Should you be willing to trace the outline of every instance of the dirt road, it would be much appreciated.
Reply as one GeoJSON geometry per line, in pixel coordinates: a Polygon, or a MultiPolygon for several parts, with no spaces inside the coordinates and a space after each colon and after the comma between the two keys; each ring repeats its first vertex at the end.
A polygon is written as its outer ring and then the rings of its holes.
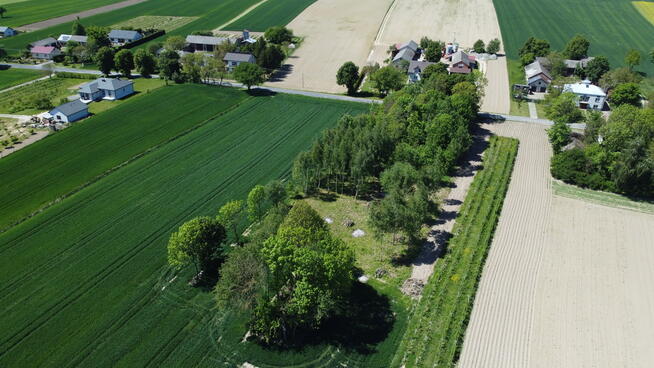
{"type": "Polygon", "coordinates": [[[272,81],[266,84],[271,86],[334,93],[346,92],[344,88],[336,84],[336,72],[343,63],[351,61],[360,66],[365,64],[380,24],[392,0],[318,0],[292,21],[288,26],[297,35],[304,37],[303,43],[287,62],[286,71],[277,75],[272,81]]]}
{"type": "Polygon", "coordinates": [[[82,18],[88,17],[94,15],[103,13],[133,5],[146,1],[147,0],[128,0],[120,2],[96,8],[76,13],[54,18],[21,26],[15,28],[23,32],[34,31],[69,22],[74,21],[77,17],[82,18]]]}
{"type": "Polygon", "coordinates": [[[654,215],[603,206],[553,195],[548,167],[551,154],[544,126],[508,122],[488,125],[488,129],[499,135],[520,138],[519,152],[502,213],[481,280],[465,339],[459,367],[649,367],[654,359],[654,280],[654,249],[651,245],[654,238],[654,215]]]}

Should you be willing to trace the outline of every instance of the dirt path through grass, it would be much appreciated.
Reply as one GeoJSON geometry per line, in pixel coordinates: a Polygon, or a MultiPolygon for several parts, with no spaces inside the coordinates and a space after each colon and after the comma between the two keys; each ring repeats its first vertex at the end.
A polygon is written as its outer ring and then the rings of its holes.
{"type": "Polygon", "coordinates": [[[103,13],[137,4],[148,0],[126,0],[121,2],[108,5],[80,12],[54,18],[21,26],[15,28],[20,31],[25,32],[35,31],[61,24],[73,21],[77,18],[83,18],[103,13]]]}

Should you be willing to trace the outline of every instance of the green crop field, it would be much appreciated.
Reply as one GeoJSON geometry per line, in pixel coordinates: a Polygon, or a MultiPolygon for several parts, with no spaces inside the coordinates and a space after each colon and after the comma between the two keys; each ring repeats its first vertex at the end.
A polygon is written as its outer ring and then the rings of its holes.
{"type": "Polygon", "coordinates": [[[0,90],[1,90],[23,83],[27,82],[31,80],[36,79],[45,75],[42,71],[38,71],[26,69],[19,69],[11,68],[4,70],[0,70],[0,90]]]}
{"type": "Polygon", "coordinates": [[[654,65],[648,61],[647,53],[653,48],[654,26],[639,13],[629,0],[602,0],[590,2],[583,0],[493,0],[498,17],[503,39],[508,57],[517,60],[518,50],[529,36],[533,36],[548,40],[555,49],[562,50],[569,39],[577,33],[584,34],[591,42],[590,54],[607,56],[613,67],[624,65],[623,59],[627,51],[632,48],[640,50],[643,62],[635,69],[654,74],[654,65]]]}
{"type": "Polygon", "coordinates": [[[2,21],[3,25],[7,26],[16,27],[53,18],[99,7],[110,4],[119,2],[124,0],[88,0],[84,1],[74,0],[59,0],[55,1],[39,0],[30,0],[4,5],[7,10],[2,21]]]}
{"type": "Polygon", "coordinates": [[[268,0],[243,17],[225,27],[225,30],[237,30],[248,29],[252,31],[263,31],[272,26],[283,26],[290,22],[305,9],[317,0],[268,0]]]}
{"type": "Polygon", "coordinates": [[[448,244],[446,255],[437,261],[434,272],[423,292],[421,300],[411,315],[407,330],[391,366],[422,367],[452,367],[456,365],[456,360],[462,344],[478,283],[505,197],[518,148],[518,141],[510,138],[491,137],[490,144],[484,155],[483,168],[475,177],[463,204],[452,232],[453,236],[448,244]]]}
{"type": "MultiPolygon", "coordinates": [[[[323,129],[333,126],[342,114],[364,112],[370,107],[360,104],[321,100],[288,95],[249,98],[238,107],[163,145],[0,235],[0,359],[0,366],[213,366],[234,356],[221,356],[221,345],[238,343],[232,339],[221,342],[221,315],[214,308],[212,293],[188,287],[189,271],[176,274],[166,266],[166,243],[171,232],[183,222],[197,215],[213,215],[226,200],[244,197],[252,186],[287,175],[296,154],[306,149],[323,129]]],[[[74,145],[71,151],[84,158],[110,159],[124,149],[115,143],[106,145],[111,151],[93,152],[94,147],[78,139],[74,142],[60,138],[59,146],[74,145]]],[[[30,179],[30,187],[47,186],[59,176],[76,175],[85,169],[70,166],[65,172],[52,171],[45,180],[30,179]]],[[[192,102],[180,100],[183,94],[173,99],[160,99],[178,110],[192,109],[192,102]]],[[[194,97],[224,93],[220,88],[185,86],[180,88],[197,89],[194,97]]],[[[173,118],[157,112],[160,124],[187,124],[184,117],[173,118]]],[[[117,110],[129,107],[127,103],[104,114],[116,116],[104,124],[118,124],[127,114],[118,114],[117,110]]],[[[96,131],[88,138],[105,146],[103,134],[96,131]]],[[[18,176],[19,162],[13,161],[9,174],[18,176]]],[[[146,98],[139,98],[139,107],[147,110],[146,98]]],[[[171,93],[172,86],[152,93],[171,93]]],[[[48,157],[57,160],[57,152],[49,152],[48,157]]],[[[27,154],[36,158],[36,151],[28,149],[27,154]]],[[[124,140],[139,139],[133,134],[124,140]]]]}
{"type": "MultiPolygon", "coordinates": [[[[186,36],[194,31],[203,30],[211,30],[229,21],[249,7],[256,4],[259,0],[185,0],[182,7],[178,0],[150,0],[135,5],[81,19],[81,23],[85,25],[109,26],[131,20],[135,17],[148,15],[161,16],[198,17],[197,19],[171,31],[168,35],[179,35],[186,36]]],[[[0,43],[10,54],[16,54],[25,49],[29,43],[52,35],[58,36],[63,33],[70,33],[73,22],[69,22],[41,30],[27,33],[4,39],[0,43]]],[[[161,37],[154,41],[162,41],[161,37]]]]}
{"type": "Polygon", "coordinates": [[[236,90],[205,86],[184,85],[160,88],[146,95],[128,99],[119,106],[79,123],[36,144],[31,145],[14,154],[0,160],[0,216],[0,230],[36,211],[44,205],[76,189],[112,168],[149,149],[221,113],[244,100],[247,95],[236,90]]]}

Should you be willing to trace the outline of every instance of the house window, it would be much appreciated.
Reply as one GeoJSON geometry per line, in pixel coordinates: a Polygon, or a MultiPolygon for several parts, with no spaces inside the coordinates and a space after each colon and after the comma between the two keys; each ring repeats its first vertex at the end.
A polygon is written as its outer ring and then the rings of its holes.
{"type": "Polygon", "coordinates": [[[61,120],[61,116],[60,115],[56,115],[57,120],[61,120]]]}
{"type": "Polygon", "coordinates": [[[600,97],[596,97],[595,99],[596,100],[594,101],[599,103],[600,101],[600,97]]]}

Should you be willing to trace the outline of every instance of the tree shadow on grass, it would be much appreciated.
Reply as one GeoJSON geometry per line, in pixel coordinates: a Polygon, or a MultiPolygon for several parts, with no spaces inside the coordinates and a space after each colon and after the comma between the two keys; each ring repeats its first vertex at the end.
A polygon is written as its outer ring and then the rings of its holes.
{"type": "Polygon", "coordinates": [[[250,95],[254,97],[269,97],[274,96],[278,93],[266,88],[254,87],[248,91],[246,92],[250,95]]]}

